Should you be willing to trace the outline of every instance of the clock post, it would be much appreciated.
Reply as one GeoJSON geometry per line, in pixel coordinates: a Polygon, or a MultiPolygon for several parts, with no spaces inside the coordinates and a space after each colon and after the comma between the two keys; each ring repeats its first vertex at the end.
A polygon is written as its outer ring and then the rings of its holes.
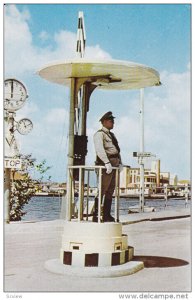
{"type": "Polygon", "coordinates": [[[4,82],[4,108],[5,116],[4,114],[5,130],[5,150],[4,169],[5,167],[4,176],[4,199],[5,203],[4,208],[5,208],[4,215],[4,219],[5,223],[10,223],[10,208],[11,186],[11,175],[12,169],[16,169],[20,168],[20,164],[14,163],[16,159],[18,162],[17,156],[19,155],[19,151],[17,143],[15,136],[16,129],[20,134],[28,134],[32,130],[33,126],[32,122],[28,119],[21,119],[18,123],[15,119],[16,111],[22,108],[25,103],[27,98],[28,98],[27,91],[23,83],[16,79],[6,79],[4,82]]]}
{"type": "MultiPolygon", "coordinates": [[[[15,113],[13,112],[6,111],[4,121],[5,119],[5,158],[10,157],[8,158],[14,157],[19,154],[19,153],[16,141],[14,134],[14,117],[15,113]]],[[[5,167],[4,188],[4,198],[5,202],[4,207],[4,219],[5,223],[9,223],[10,221],[10,206],[11,186],[11,168],[9,167],[10,168],[5,167]]]]}

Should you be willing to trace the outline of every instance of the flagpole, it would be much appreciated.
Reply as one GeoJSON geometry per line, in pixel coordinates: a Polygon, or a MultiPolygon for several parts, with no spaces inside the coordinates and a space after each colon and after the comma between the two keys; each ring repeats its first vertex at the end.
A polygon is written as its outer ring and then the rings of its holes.
{"type": "MultiPolygon", "coordinates": [[[[140,153],[143,154],[144,152],[144,89],[140,89],[140,153]]],[[[144,212],[144,163],[142,155],[141,155],[139,159],[140,167],[140,211],[143,212],[144,212]]]]}

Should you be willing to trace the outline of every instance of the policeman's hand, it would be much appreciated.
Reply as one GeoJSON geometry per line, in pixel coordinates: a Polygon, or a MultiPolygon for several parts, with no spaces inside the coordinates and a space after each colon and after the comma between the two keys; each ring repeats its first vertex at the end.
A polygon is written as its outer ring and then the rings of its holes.
{"type": "Polygon", "coordinates": [[[109,174],[112,172],[112,165],[110,163],[106,163],[105,165],[106,169],[106,173],[109,174]]]}

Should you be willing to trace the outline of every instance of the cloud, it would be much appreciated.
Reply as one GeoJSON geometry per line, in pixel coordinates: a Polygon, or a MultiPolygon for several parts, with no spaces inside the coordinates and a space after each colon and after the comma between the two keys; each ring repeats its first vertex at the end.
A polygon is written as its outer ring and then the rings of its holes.
{"type": "MultiPolygon", "coordinates": [[[[46,114],[41,117],[41,112],[36,112],[40,115],[38,116],[39,121],[33,124],[33,129],[30,134],[23,136],[16,132],[16,136],[18,145],[21,153],[26,154],[32,153],[34,158],[38,159],[39,162],[45,158],[48,164],[53,166],[52,170],[55,174],[54,169],[58,175],[64,162],[64,171],[65,169],[65,164],[64,160],[66,157],[67,148],[68,126],[68,112],[63,108],[53,108],[55,109],[48,110],[46,114]]],[[[61,177],[65,178],[65,170],[61,177]]],[[[26,113],[25,118],[30,116],[26,113]]]]}
{"type": "Polygon", "coordinates": [[[32,36],[28,25],[29,15],[26,10],[22,12],[24,13],[20,13],[14,5],[9,5],[5,7],[4,39],[5,59],[5,72],[14,74],[19,72],[23,72],[26,67],[27,69],[29,65],[31,65],[33,55],[32,42],[32,36]]]}
{"type": "Polygon", "coordinates": [[[39,110],[39,107],[33,102],[28,102],[26,103],[25,103],[24,107],[21,108],[21,109],[17,111],[17,119],[24,118],[30,118],[36,114],[39,110]]]}
{"type": "Polygon", "coordinates": [[[181,136],[185,137],[187,131],[190,135],[190,116],[191,102],[190,89],[191,91],[190,82],[190,71],[185,72],[176,74],[177,73],[167,74],[163,73],[161,77],[163,82],[163,86],[159,88],[156,92],[158,93],[155,98],[153,95],[148,95],[146,100],[147,104],[147,116],[152,112],[152,117],[149,121],[150,128],[154,127],[160,129],[163,136],[171,137],[172,133],[175,134],[174,138],[179,144],[181,136]]]}
{"type": "Polygon", "coordinates": [[[51,126],[55,125],[57,127],[59,125],[63,124],[64,122],[68,123],[69,114],[68,113],[64,108],[53,108],[55,109],[51,109],[46,115],[43,120],[45,124],[46,123],[48,125],[50,124],[51,126]]]}
{"type": "MultiPolygon", "coordinates": [[[[28,10],[19,11],[15,5],[7,5],[5,9],[4,43],[5,55],[5,70],[6,76],[14,74],[17,76],[26,72],[34,72],[42,66],[51,61],[66,59],[75,57],[76,45],[76,33],[64,30],[57,32],[56,31],[52,37],[47,31],[41,31],[37,36],[43,41],[50,39],[51,45],[43,47],[43,45],[39,46],[34,44],[31,32],[29,26],[30,15],[28,10]]],[[[86,47],[86,57],[91,58],[111,58],[110,54],[103,50],[99,45],[86,47]]]]}
{"type": "Polygon", "coordinates": [[[101,48],[99,45],[95,45],[94,47],[86,47],[85,57],[88,58],[105,59],[110,59],[112,58],[110,54],[103,50],[101,48]]]}
{"type": "Polygon", "coordinates": [[[45,42],[46,41],[50,38],[50,35],[45,31],[41,31],[38,36],[39,37],[41,41],[45,42]]]}

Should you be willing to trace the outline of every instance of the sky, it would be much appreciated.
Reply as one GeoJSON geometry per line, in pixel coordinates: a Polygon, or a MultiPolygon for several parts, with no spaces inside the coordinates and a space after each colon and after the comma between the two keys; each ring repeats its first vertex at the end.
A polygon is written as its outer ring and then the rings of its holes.
{"type": "MultiPolygon", "coordinates": [[[[113,59],[129,61],[150,66],[159,72],[162,85],[158,87],[146,88],[144,93],[145,113],[145,151],[155,154],[157,158],[161,160],[161,171],[177,175],[179,179],[190,179],[191,173],[191,4],[186,4],[21,4],[6,4],[4,8],[4,78],[16,78],[24,83],[28,91],[29,97],[24,107],[16,112],[16,122],[23,118],[29,118],[33,123],[33,129],[31,133],[25,136],[15,133],[21,154],[31,154],[39,162],[46,158],[47,165],[52,166],[50,173],[52,181],[66,182],[67,153],[68,149],[69,103],[69,88],[51,83],[38,76],[36,72],[47,64],[54,61],[70,59],[75,57],[78,12],[83,10],[87,40],[86,43],[85,58],[96,59],[113,59]]],[[[139,109],[139,90],[115,91],[107,91],[95,90],[90,99],[90,108],[87,118],[88,149],[87,164],[94,164],[95,156],[93,141],[93,135],[100,127],[99,119],[106,111],[112,111],[116,119],[113,131],[117,137],[120,145],[123,164],[138,168],[138,161],[131,155],[135,151],[139,151],[140,128],[139,109]]]]}

